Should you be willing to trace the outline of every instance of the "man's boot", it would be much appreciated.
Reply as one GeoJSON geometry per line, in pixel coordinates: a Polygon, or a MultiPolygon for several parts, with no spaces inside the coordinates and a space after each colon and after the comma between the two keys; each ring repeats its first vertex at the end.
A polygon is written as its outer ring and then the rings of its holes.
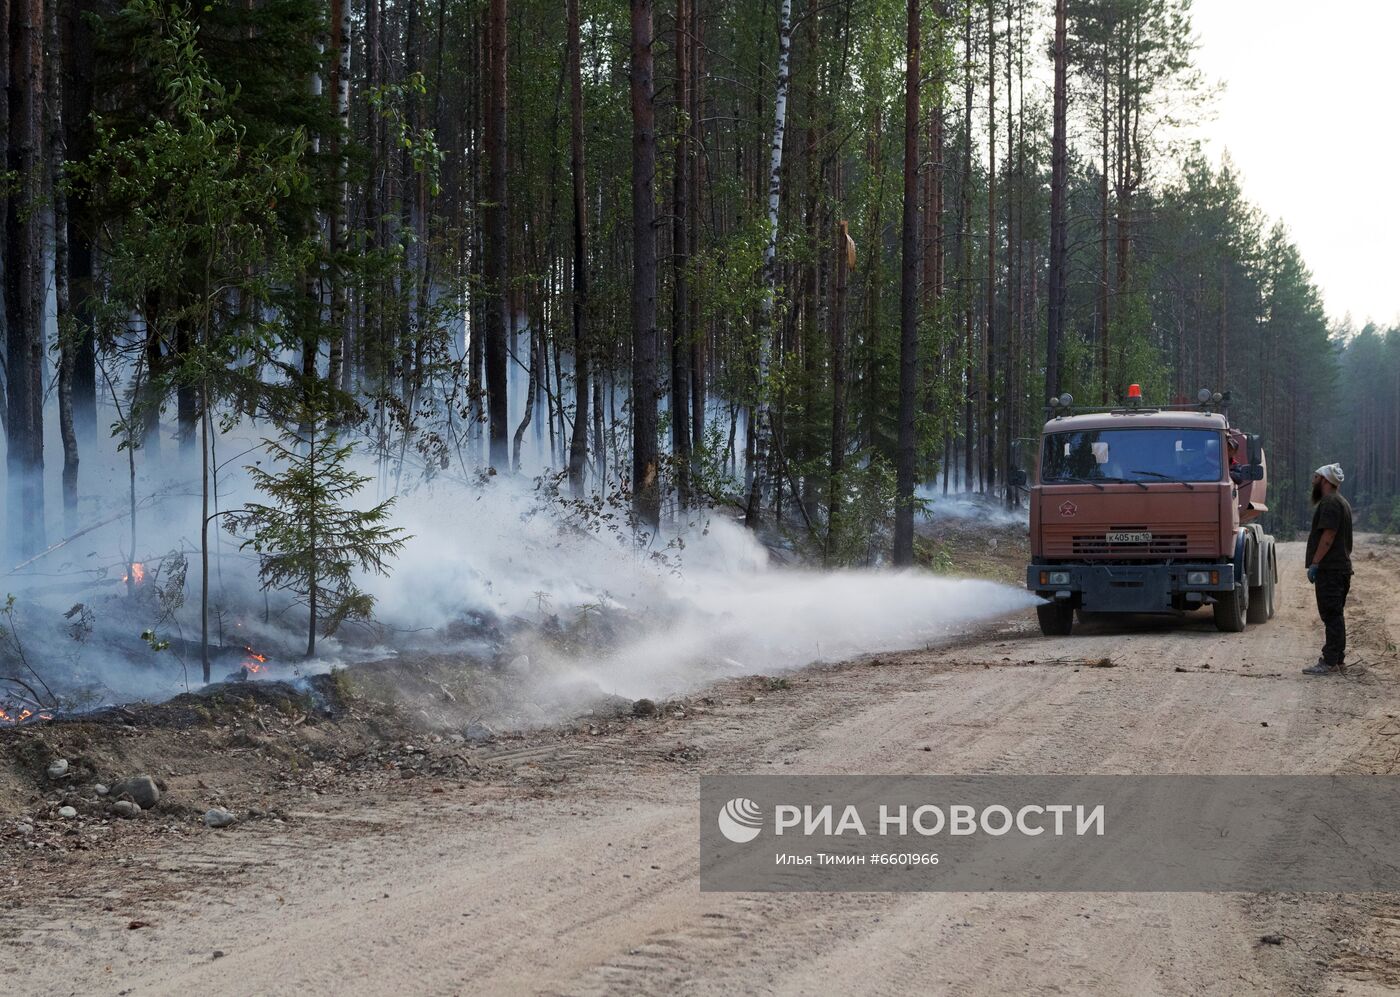
{"type": "Polygon", "coordinates": [[[1309,667],[1302,669],[1302,673],[1306,675],[1318,676],[1340,674],[1341,668],[1327,664],[1324,660],[1319,659],[1315,664],[1309,667]]]}

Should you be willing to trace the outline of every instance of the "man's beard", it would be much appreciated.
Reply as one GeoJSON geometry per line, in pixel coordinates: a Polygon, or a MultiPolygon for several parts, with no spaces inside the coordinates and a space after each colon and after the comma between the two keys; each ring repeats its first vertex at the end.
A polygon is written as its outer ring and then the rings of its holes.
{"type": "Polygon", "coordinates": [[[1323,496],[1322,485],[1321,481],[1315,481],[1312,486],[1311,495],[1311,503],[1316,506],[1323,496]]]}

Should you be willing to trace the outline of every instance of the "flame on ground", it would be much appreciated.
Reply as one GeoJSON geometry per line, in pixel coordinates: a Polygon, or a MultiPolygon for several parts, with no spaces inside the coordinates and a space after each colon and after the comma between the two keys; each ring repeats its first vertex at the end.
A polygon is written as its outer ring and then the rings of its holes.
{"type": "Polygon", "coordinates": [[[121,579],[123,583],[130,581],[137,585],[141,585],[144,581],[146,572],[144,564],[140,562],[132,562],[127,573],[124,573],[121,579]]]}
{"type": "Polygon", "coordinates": [[[45,721],[53,719],[53,714],[42,710],[36,712],[28,708],[23,708],[13,715],[0,706],[0,725],[6,725],[15,726],[32,721],[45,721]]]}
{"type": "Polygon", "coordinates": [[[257,652],[250,647],[244,646],[243,650],[248,654],[248,659],[243,663],[243,667],[249,675],[257,674],[263,671],[268,660],[267,655],[257,652]]]}

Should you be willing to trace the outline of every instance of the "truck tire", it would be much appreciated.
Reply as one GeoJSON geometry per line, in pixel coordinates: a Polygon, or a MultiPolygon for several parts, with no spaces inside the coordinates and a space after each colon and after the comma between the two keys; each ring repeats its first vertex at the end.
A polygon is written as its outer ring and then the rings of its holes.
{"type": "Polygon", "coordinates": [[[1248,613],[1249,591],[1242,580],[1231,592],[1222,594],[1214,605],[1214,619],[1217,629],[1223,632],[1239,633],[1244,630],[1248,613]]]}
{"type": "Polygon", "coordinates": [[[1073,609],[1068,605],[1061,603],[1048,603],[1037,606],[1037,614],[1041,631],[1044,636],[1067,636],[1071,634],[1073,623],[1073,609]]]}
{"type": "Polygon", "coordinates": [[[1274,569],[1272,564],[1267,564],[1263,570],[1263,583],[1259,586],[1250,588],[1247,611],[1247,621],[1251,624],[1261,624],[1268,621],[1274,614],[1274,569]]]}

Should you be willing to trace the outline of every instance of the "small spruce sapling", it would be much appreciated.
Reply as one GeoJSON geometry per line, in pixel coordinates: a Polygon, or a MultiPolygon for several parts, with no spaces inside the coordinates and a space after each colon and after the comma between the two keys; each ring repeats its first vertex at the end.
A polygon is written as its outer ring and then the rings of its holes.
{"type": "Polygon", "coordinates": [[[307,657],[314,656],[317,635],[330,636],[346,621],[371,619],[375,599],[356,585],[352,575],[357,570],[388,576],[388,561],[399,553],[408,538],[400,528],[387,525],[394,498],[362,511],[347,505],[371,479],[347,467],[354,445],[340,443],[314,396],[299,419],[291,422],[276,439],[266,441],[265,450],[274,461],[272,471],[256,465],[247,468],[256,488],[269,498],[269,504],[249,503],[229,516],[225,524],[229,532],[246,536],[240,549],[252,549],[259,557],[262,588],[289,591],[309,610],[307,657]]]}

